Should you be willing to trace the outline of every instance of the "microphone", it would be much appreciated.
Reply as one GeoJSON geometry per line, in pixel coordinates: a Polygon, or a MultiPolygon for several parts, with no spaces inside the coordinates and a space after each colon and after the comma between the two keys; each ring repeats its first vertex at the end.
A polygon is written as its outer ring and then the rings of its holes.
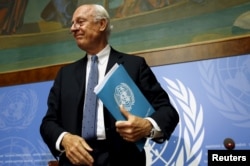
{"type": "Polygon", "coordinates": [[[235,148],[235,144],[234,140],[230,138],[226,138],[224,141],[224,147],[228,150],[233,150],[235,148]]]}

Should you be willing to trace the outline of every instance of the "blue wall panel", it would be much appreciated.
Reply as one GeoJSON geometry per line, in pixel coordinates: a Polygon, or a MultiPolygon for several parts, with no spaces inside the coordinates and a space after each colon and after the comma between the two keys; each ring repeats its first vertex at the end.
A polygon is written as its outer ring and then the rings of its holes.
{"type": "MultiPolygon", "coordinates": [[[[157,144],[150,141],[145,145],[147,156],[147,163],[152,166],[173,165],[179,166],[182,165],[207,165],[207,149],[224,149],[223,142],[225,138],[230,137],[236,142],[236,149],[250,149],[250,131],[250,103],[250,55],[242,55],[231,57],[161,66],[151,68],[159,81],[163,87],[168,93],[173,104],[177,109],[180,115],[180,122],[169,141],[162,144],[157,144]]],[[[9,165],[42,166],[46,165],[48,161],[53,159],[47,147],[43,142],[39,133],[39,126],[47,108],[46,102],[52,81],[38,83],[13,86],[0,88],[0,165],[9,165]]]]}

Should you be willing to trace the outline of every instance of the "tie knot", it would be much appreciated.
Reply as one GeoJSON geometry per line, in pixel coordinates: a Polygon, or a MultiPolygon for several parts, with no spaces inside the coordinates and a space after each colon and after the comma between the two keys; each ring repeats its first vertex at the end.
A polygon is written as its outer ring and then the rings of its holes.
{"type": "Polygon", "coordinates": [[[95,55],[91,57],[91,61],[93,62],[97,62],[98,61],[98,57],[95,55]]]}

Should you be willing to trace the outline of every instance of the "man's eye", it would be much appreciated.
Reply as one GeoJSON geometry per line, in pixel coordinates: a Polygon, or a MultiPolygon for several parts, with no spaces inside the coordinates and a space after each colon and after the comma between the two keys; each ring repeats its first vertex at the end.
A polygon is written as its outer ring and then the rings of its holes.
{"type": "Polygon", "coordinates": [[[83,25],[85,21],[84,20],[80,20],[76,22],[78,23],[76,24],[83,25]]]}

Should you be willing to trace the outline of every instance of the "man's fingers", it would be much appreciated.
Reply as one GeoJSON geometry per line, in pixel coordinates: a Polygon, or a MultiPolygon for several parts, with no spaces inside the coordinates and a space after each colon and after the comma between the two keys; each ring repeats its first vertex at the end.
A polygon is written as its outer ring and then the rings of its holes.
{"type": "Polygon", "coordinates": [[[84,149],[85,149],[90,152],[91,151],[93,151],[93,149],[89,146],[85,140],[82,140],[81,143],[84,149]]]}
{"type": "Polygon", "coordinates": [[[77,165],[83,165],[81,164],[88,165],[92,165],[94,161],[93,157],[91,156],[89,152],[93,151],[93,150],[82,137],[75,135],[70,134],[66,134],[63,139],[63,143],[66,153],[67,158],[74,164],[77,165]]]}
{"type": "Polygon", "coordinates": [[[123,105],[120,105],[119,107],[121,112],[126,119],[128,120],[128,119],[130,115],[130,113],[125,109],[123,105]]]}

